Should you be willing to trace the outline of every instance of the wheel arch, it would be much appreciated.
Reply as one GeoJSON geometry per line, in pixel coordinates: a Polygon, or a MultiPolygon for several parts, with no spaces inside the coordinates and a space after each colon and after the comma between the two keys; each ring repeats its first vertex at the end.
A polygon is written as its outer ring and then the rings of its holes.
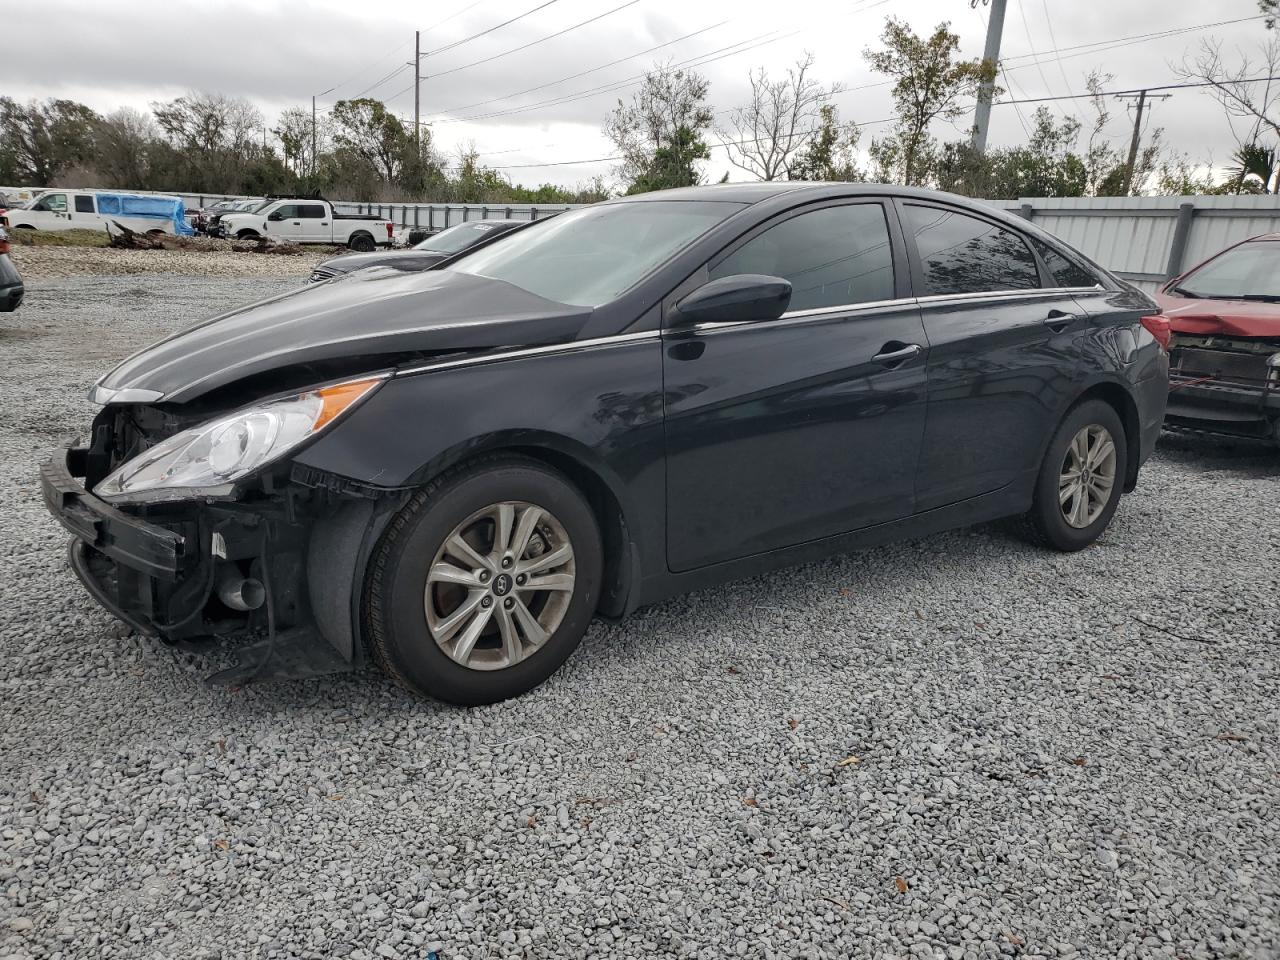
{"type": "Polygon", "coordinates": [[[1125,431],[1126,459],[1126,472],[1123,489],[1126,494],[1136,487],[1141,457],[1141,424],[1137,404],[1130,389],[1124,383],[1114,380],[1103,380],[1091,384],[1078,395],[1062,415],[1064,417],[1074,408],[1087,401],[1097,399],[1107,403],[1118,413],[1125,431]]]}

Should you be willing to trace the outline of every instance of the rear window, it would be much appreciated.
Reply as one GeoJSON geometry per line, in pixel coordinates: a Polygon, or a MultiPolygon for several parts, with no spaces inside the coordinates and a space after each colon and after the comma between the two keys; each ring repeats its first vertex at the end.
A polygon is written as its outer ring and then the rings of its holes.
{"type": "Polygon", "coordinates": [[[1183,278],[1173,290],[1184,295],[1198,298],[1280,300],[1280,241],[1252,241],[1228,250],[1206,263],[1183,278]]]}
{"type": "Polygon", "coordinates": [[[906,229],[914,235],[923,271],[925,288],[920,295],[939,295],[990,292],[1037,288],[1041,286],[1038,267],[1031,249],[1019,235],[985,220],[946,209],[908,204],[905,208],[906,229]]]}
{"type": "Polygon", "coordinates": [[[1098,285],[1099,279],[1092,273],[1041,241],[1033,238],[1031,242],[1045,264],[1056,286],[1065,288],[1080,287],[1092,287],[1098,285]]]}

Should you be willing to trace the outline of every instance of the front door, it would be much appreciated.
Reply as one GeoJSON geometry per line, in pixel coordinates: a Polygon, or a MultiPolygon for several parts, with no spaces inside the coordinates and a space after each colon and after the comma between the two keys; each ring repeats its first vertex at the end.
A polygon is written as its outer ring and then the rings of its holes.
{"type": "Polygon", "coordinates": [[[1078,341],[1089,321],[1068,288],[1059,287],[1036,258],[1025,236],[992,220],[942,205],[902,202],[900,208],[904,232],[917,253],[914,283],[929,344],[929,403],[917,489],[917,511],[925,511],[1029,481],[1037,472],[1043,448],[1066,399],[1075,392],[1082,373],[1078,341]]]}
{"type": "Polygon", "coordinates": [[[301,216],[300,205],[296,203],[286,203],[281,205],[267,215],[266,227],[268,234],[274,237],[295,242],[301,242],[304,236],[301,216]]]}
{"type": "Polygon", "coordinates": [[[925,418],[927,345],[916,305],[906,296],[905,264],[881,203],[872,201],[808,207],[767,223],[708,263],[707,280],[739,274],[782,276],[794,285],[790,310],[780,320],[669,328],[664,334],[664,379],[667,457],[667,530],[669,567],[677,572],[776,549],[908,516],[913,510],[913,482],[925,418]]]}

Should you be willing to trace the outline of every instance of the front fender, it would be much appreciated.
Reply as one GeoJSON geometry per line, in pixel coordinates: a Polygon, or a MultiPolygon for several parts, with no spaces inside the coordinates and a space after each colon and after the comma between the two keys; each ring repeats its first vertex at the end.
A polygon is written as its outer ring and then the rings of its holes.
{"type": "Polygon", "coordinates": [[[448,467],[480,454],[504,450],[549,454],[551,463],[568,461],[604,486],[616,502],[644,569],[661,569],[665,561],[665,487],[661,345],[656,337],[574,346],[508,359],[447,364],[394,378],[345,419],[294,459],[299,465],[349,480],[372,490],[401,490],[419,487],[448,467]]]}

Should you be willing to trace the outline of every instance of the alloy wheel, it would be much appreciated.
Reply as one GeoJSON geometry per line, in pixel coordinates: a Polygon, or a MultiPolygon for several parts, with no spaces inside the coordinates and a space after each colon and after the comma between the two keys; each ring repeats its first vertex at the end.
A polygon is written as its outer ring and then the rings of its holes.
{"type": "Polygon", "coordinates": [[[439,549],[428,572],[423,603],[429,630],[439,648],[460,665],[477,670],[506,669],[537,653],[561,624],[572,599],[576,578],[573,546],[563,525],[551,512],[528,502],[508,501],[485,506],[456,526],[439,549]]]}
{"type": "Polygon", "coordinates": [[[1072,528],[1083,529],[1094,523],[1106,507],[1112,494],[1116,478],[1117,454],[1115,443],[1110,432],[1099,424],[1089,424],[1077,432],[1065,454],[1059,480],[1059,500],[1064,519],[1072,528]]]}

